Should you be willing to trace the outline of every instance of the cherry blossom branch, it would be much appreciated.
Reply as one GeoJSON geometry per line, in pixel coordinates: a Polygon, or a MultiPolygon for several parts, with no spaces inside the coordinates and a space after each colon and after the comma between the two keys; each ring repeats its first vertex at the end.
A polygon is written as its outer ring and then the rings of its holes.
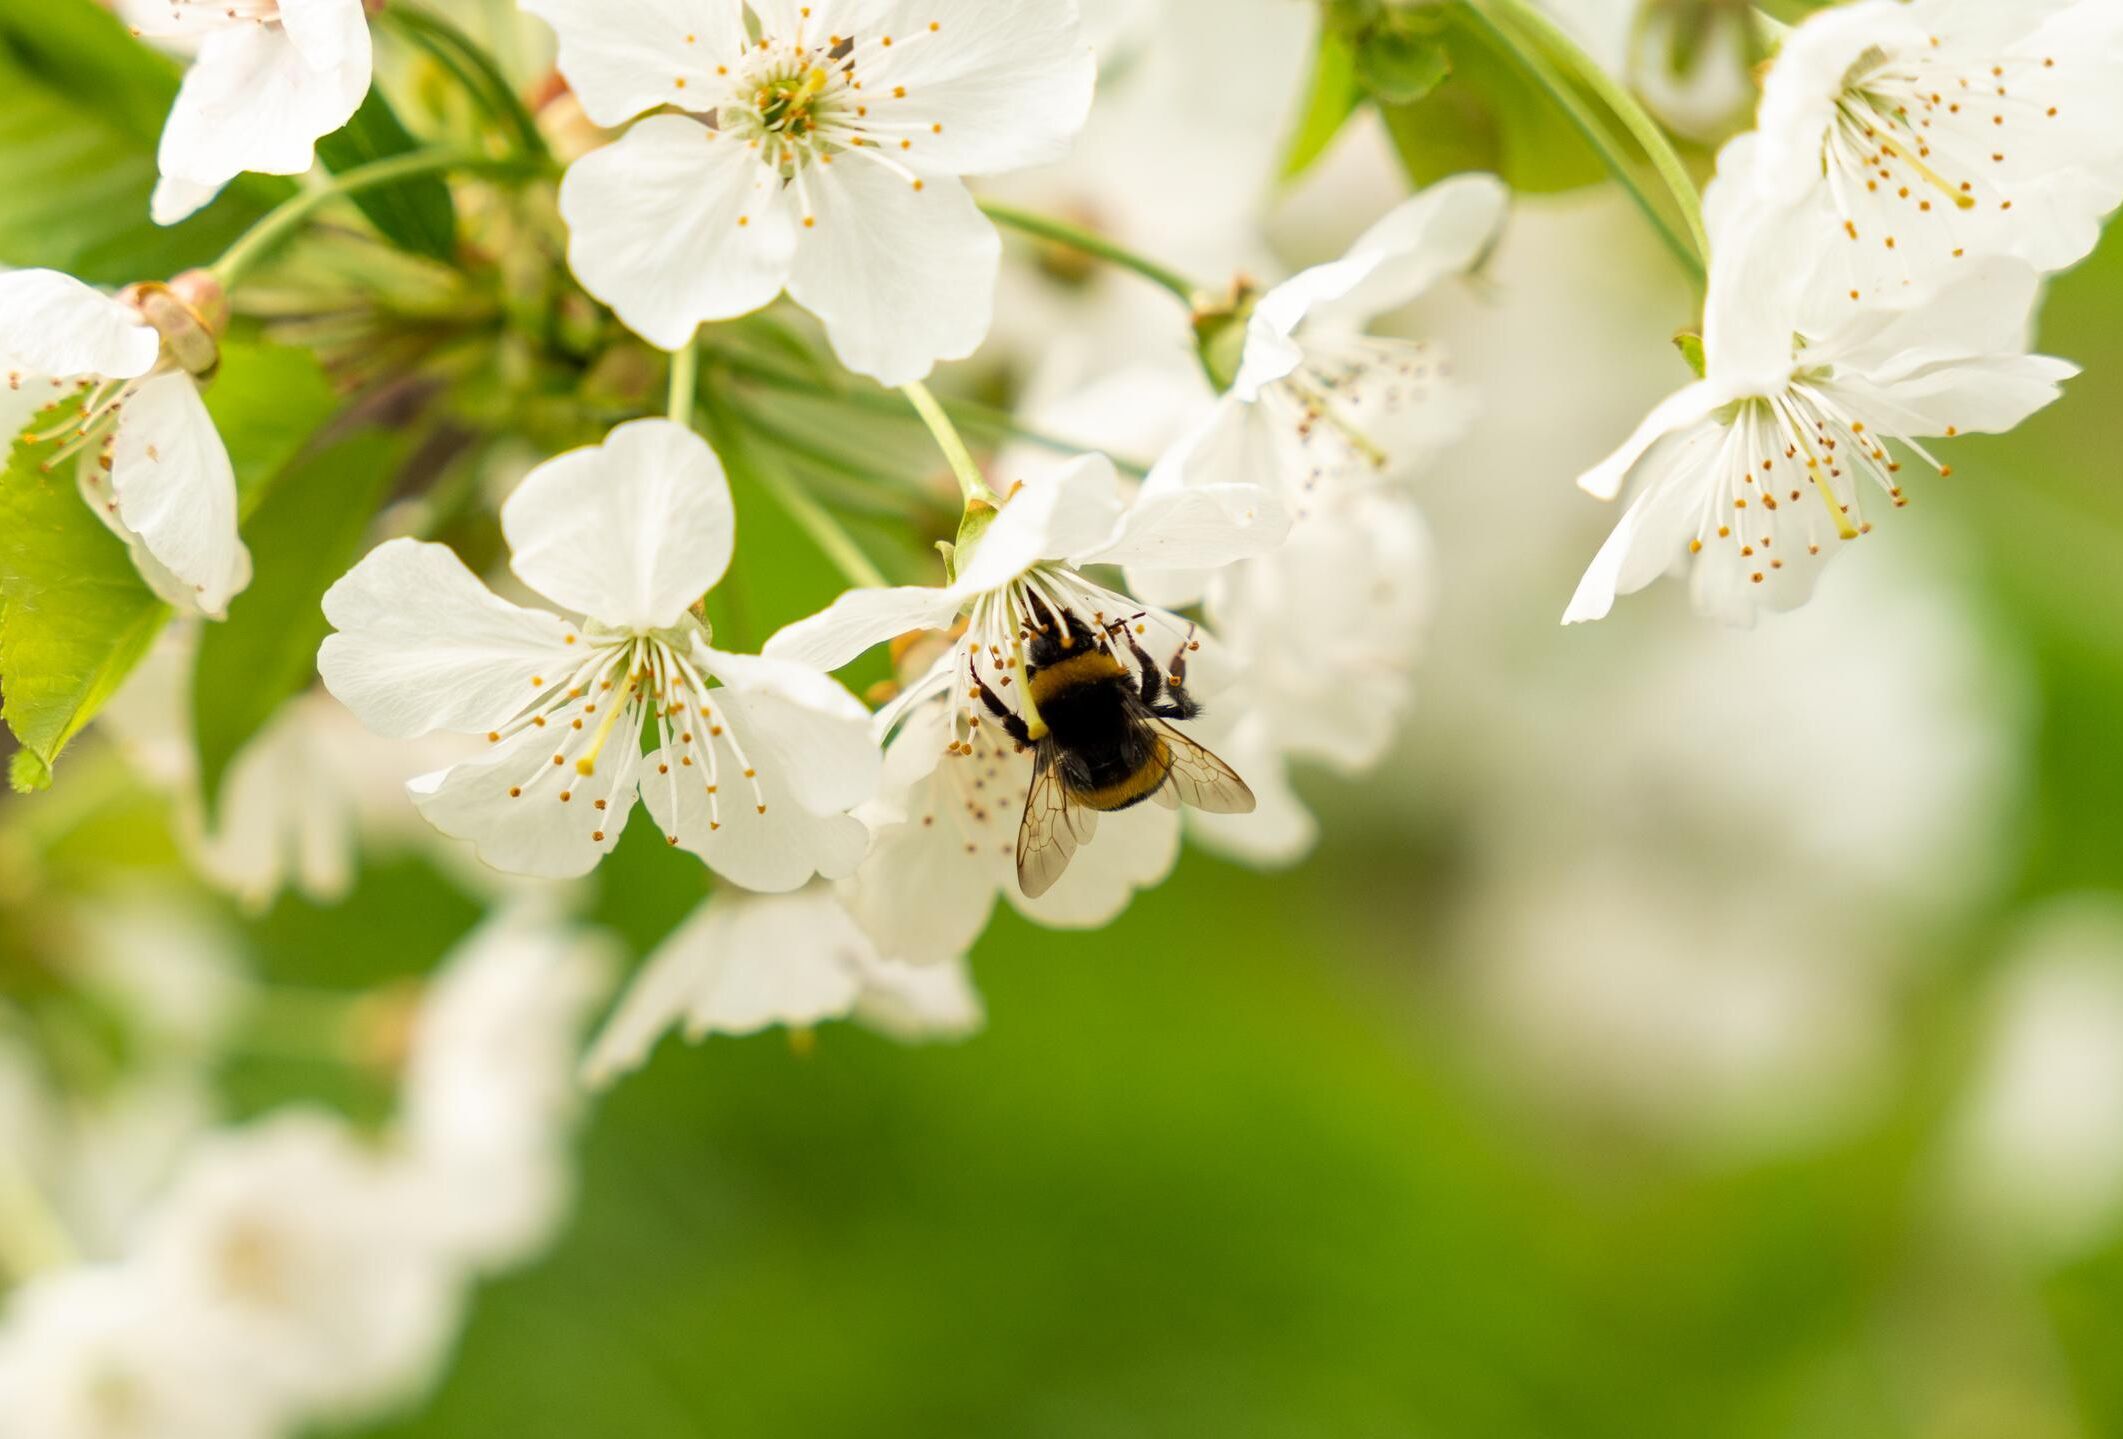
{"type": "Polygon", "coordinates": [[[1086,253],[1131,271],[1167,290],[1191,308],[1203,288],[1176,271],[1083,228],[999,202],[983,200],[979,205],[992,221],[1025,234],[1086,253]]]}
{"type": "Polygon", "coordinates": [[[337,199],[418,176],[456,171],[469,173],[518,174],[533,170],[522,157],[499,158],[459,147],[436,147],[387,158],[346,172],[283,203],[260,220],[225,252],[209,271],[225,290],[232,290],[283,243],[293,236],[318,210],[337,199]]]}
{"type": "Polygon", "coordinates": [[[918,381],[902,387],[902,392],[929,429],[958,481],[963,499],[969,506],[978,503],[997,507],[1001,500],[993,491],[946,411],[924,384],[918,381]]]}
{"type": "Polygon", "coordinates": [[[1700,194],[1682,161],[1656,120],[1558,25],[1523,0],[1490,0],[1467,7],[1467,12],[1519,61],[1532,80],[1560,107],[1663,239],[1700,282],[1707,274],[1709,247],[1700,194]],[[1596,96],[1642,150],[1688,229],[1685,237],[1672,227],[1608,132],[1549,60],[1549,51],[1562,55],[1568,63],[1570,76],[1596,96]]]}
{"type": "Polygon", "coordinates": [[[509,79],[479,45],[454,24],[439,15],[400,0],[384,11],[384,19],[398,28],[406,38],[452,74],[483,110],[510,132],[521,154],[543,160],[550,159],[550,151],[535,119],[509,79]]]}

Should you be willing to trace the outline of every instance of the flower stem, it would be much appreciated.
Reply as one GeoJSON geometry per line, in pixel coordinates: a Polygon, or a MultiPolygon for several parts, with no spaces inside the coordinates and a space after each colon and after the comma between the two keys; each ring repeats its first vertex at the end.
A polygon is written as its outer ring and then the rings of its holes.
{"type": "Polygon", "coordinates": [[[889,588],[890,582],[843,526],[836,515],[815,499],[777,459],[762,457],[743,432],[747,427],[730,407],[709,398],[710,420],[722,458],[766,489],[849,582],[863,588],[889,588]]]}
{"type": "Polygon", "coordinates": [[[1044,240],[1072,248],[1131,271],[1169,291],[1191,309],[1202,288],[1175,271],[1103,237],[1075,225],[994,201],[981,201],[980,208],[996,223],[1044,240]]]}
{"type": "Polygon", "coordinates": [[[452,22],[419,6],[399,0],[383,12],[386,20],[396,25],[411,41],[456,77],[476,102],[510,133],[521,155],[544,162],[552,157],[535,119],[508,77],[479,45],[452,22]]]}
{"type": "MultiPolygon", "coordinates": [[[[1707,241],[1693,241],[1676,230],[1609,129],[1547,56],[1544,46],[1554,45],[1573,58],[1573,71],[1605,101],[1607,90],[1620,95],[1624,103],[1642,115],[1641,108],[1600,72],[1569,38],[1542,17],[1526,18],[1529,13],[1519,0],[1488,0],[1488,4],[1534,30],[1538,40],[1516,32],[1481,4],[1467,6],[1465,12],[1515,58],[1531,80],[1562,111],[1619,184],[1624,188],[1656,233],[1700,284],[1707,272],[1707,241]],[[1586,71],[1599,75],[1599,84],[1586,77],[1586,71]]],[[[1671,157],[1682,189],[1673,191],[1693,235],[1701,234],[1700,199],[1655,123],[1646,115],[1643,120],[1656,134],[1656,145],[1671,157]]],[[[1670,191],[1675,188],[1656,155],[1652,159],[1670,191]]]]}
{"type": "Polygon", "coordinates": [[[671,421],[689,429],[693,427],[699,382],[700,357],[697,339],[689,342],[670,357],[668,416],[671,421]]]}
{"type": "Polygon", "coordinates": [[[902,392],[931,432],[957,479],[963,498],[968,505],[978,502],[993,506],[1000,503],[945,410],[923,383],[917,381],[903,387],[902,392]]]}
{"type": "Polygon", "coordinates": [[[252,271],[305,224],[316,211],[335,200],[418,176],[456,171],[504,174],[524,171],[525,165],[521,158],[499,159],[476,151],[455,147],[436,147],[390,157],[348,171],[279,205],[236,241],[210,269],[225,290],[234,290],[252,271]]]}
{"type": "Polygon", "coordinates": [[[1524,0],[1491,0],[1496,6],[1543,45],[1563,55],[1576,76],[1628,130],[1666,187],[1689,230],[1697,256],[1707,265],[1710,248],[1703,216],[1701,195],[1665,132],[1630,90],[1610,75],[1549,16],[1524,0]]]}
{"type": "MultiPolygon", "coordinates": [[[[812,378],[737,355],[718,355],[716,359],[738,377],[777,389],[896,418],[906,418],[907,405],[890,395],[858,389],[836,390],[812,378]]],[[[956,425],[987,435],[1018,440],[1064,455],[1078,455],[1096,447],[1024,426],[1005,411],[975,402],[953,398],[938,401],[956,425]]],[[[1148,474],[1148,466],[1138,460],[1112,457],[1117,468],[1138,478],[1148,474]]]]}

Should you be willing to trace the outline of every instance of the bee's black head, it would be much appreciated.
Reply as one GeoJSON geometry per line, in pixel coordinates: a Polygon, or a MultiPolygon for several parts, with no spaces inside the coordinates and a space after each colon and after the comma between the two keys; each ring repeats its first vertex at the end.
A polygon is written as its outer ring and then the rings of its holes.
{"type": "Polygon", "coordinates": [[[1058,614],[1036,592],[1028,597],[1029,611],[1025,617],[1028,659],[1035,667],[1045,667],[1071,655],[1099,646],[1100,638],[1096,630],[1071,610],[1063,609],[1058,614]]]}

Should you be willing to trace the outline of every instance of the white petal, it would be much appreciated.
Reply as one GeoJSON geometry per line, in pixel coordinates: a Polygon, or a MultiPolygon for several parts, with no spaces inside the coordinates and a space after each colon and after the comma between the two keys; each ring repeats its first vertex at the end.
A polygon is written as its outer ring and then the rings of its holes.
{"type": "Polygon", "coordinates": [[[773,636],[764,648],[765,656],[828,671],[839,669],[873,647],[912,631],[947,629],[960,610],[960,600],[954,590],[908,587],[891,589],[861,589],[844,592],[826,611],[789,625],[773,636]]]}
{"type": "Polygon", "coordinates": [[[841,815],[868,801],[877,791],[883,765],[867,709],[837,682],[814,668],[770,657],[749,657],[699,648],[695,652],[696,663],[725,687],[717,693],[726,710],[735,702],[741,712],[740,735],[756,768],[777,768],[787,788],[799,804],[816,815],[841,815]]]}
{"type": "Polygon", "coordinates": [[[279,18],[289,40],[313,70],[328,73],[352,64],[368,68],[372,49],[363,0],[278,0],[279,18]]]}
{"type": "Polygon", "coordinates": [[[984,1007],[973,985],[970,967],[962,956],[933,965],[913,965],[875,959],[864,967],[863,987],[851,1016],[867,1027],[903,1043],[962,1038],[978,1031],[985,1022],[984,1007]]]}
{"type": "Polygon", "coordinates": [[[1410,302],[1445,276],[1467,270],[1493,243],[1508,206],[1508,191],[1491,175],[1465,175],[1442,182],[1401,204],[1364,235],[1344,258],[1300,273],[1262,296],[1248,324],[1246,351],[1234,392],[1247,401],[1257,397],[1262,387],[1292,374],[1302,362],[1302,349],[1294,337],[1305,321],[1319,311],[1343,328],[1359,330],[1371,317],[1410,302]]]}
{"type": "Polygon", "coordinates": [[[969,951],[987,925],[997,900],[997,856],[1014,863],[1014,836],[997,808],[993,824],[974,823],[959,796],[957,777],[940,771],[946,766],[970,762],[995,771],[996,790],[1021,789],[1029,780],[1029,764],[991,751],[967,762],[943,752],[952,739],[950,703],[928,703],[912,713],[893,740],[885,764],[890,789],[861,814],[874,831],[870,848],[857,871],[837,888],[843,903],[885,958],[920,965],[942,965],[969,951]],[[981,845],[991,846],[996,854],[981,854],[981,845]]]}
{"type": "Polygon", "coordinates": [[[1265,725],[1249,714],[1228,732],[1215,736],[1214,751],[1243,776],[1258,802],[1252,814],[1222,815],[1189,809],[1184,816],[1185,832],[1209,850],[1259,869],[1282,869],[1302,861],[1318,844],[1319,824],[1292,787],[1288,763],[1275,750],[1265,725]]]}
{"type": "Polygon", "coordinates": [[[852,153],[804,172],[792,194],[810,205],[788,285],[790,295],[824,322],[835,353],[846,367],[892,388],[926,378],[938,362],[965,358],[978,349],[990,330],[1001,252],[1001,239],[960,181],[945,176],[914,183],[880,162],[852,153]]]}
{"type": "Polygon", "coordinates": [[[312,168],[316,141],[342,128],[361,105],[371,82],[370,39],[364,24],[346,37],[349,53],[331,69],[315,70],[284,30],[263,25],[243,25],[211,34],[185,78],[161,139],[159,163],[164,176],[214,188],[242,173],[301,174],[312,168]]]}
{"type": "MultiPolygon", "coordinates": [[[[838,879],[855,871],[869,839],[861,822],[839,813],[817,813],[798,800],[798,786],[813,801],[861,786],[846,783],[863,768],[848,734],[837,733],[834,719],[781,698],[724,688],[710,692],[710,734],[652,756],[642,774],[642,796],[668,839],[704,859],[722,878],[759,893],[785,893],[800,888],[815,875],[838,879]],[[821,758],[822,774],[814,779],[799,772],[815,752],[821,758]],[[776,725],[794,723],[791,735],[777,734],[776,725]]],[[[865,726],[861,727],[875,765],[875,748],[865,726]]]]}
{"type": "Polygon", "coordinates": [[[71,277],[52,270],[23,270],[0,274],[0,385],[13,373],[52,379],[87,377],[134,378],[146,374],[158,361],[161,339],[131,309],[71,277]]]}
{"type": "Polygon", "coordinates": [[[548,22],[559,39],[557,66],[594,124],[613,129],[645,111],[699,97],[702,105],[721,90],[716,68],[742,54],[747,46],[740,0],[521,0],[521,9],[548,22]]]}
{"type": "Polygon", "coordinates": [[[1070,929],[1099,929],[1120,915],[1136,893],[1163,881],[1176,865],[1180,849],[1181,815],[1158,804],[1146,804],[1115,814],[1100,815],[1095,839],[1079,848],[1061,877],[1037,900],[1025,898],[1013,876],[1004,888],[1005,897],[1024,915],[1045,926],[1070,929]]]}
{"type": "Polygon", "coordinates": [[[1442,279],[1471,270],[1494,245],[1508,212],[1510,190],[1493,175],[1464,174],[1437,183],[1389,212],[1351,247],[1344,263],[1359,270],[1351,286],[1338,295],[1321,294],[1318,298],[1333,319],[1352,328],[1420,298],[1442,279]]]}
{"type": "Polygon", "coordinates": [[[500,516],[516,574],[527,584],[556,603],[618,629],[640,632],[670,627],[726,573],[734,545],[735,514],[722,464],[703,438],[687,428],[663,419],[644,419],[615,428],[602,445],[565,454],[535,469],[508,500],[500,516]]]}
{"type": "MultiPolygon", "coordinates": [[[[1242,402],[1236,395],[1226,395],[1206,417],[1162,455],[1143,487],[1144,496],[1229,483],[1267,488],[1286,496],[1298,493],[1302,476],[1285,473],[1283,442],[1267,405],[1242,402]]],[[[1211,574],[1205,569],[1167,569],[1135,564],[1127,570],[1129,590],[1148,603],[1176,609],[1199,604],[1211,574]]]]}
{"type": "Polygon", "coordinates": [[[1123,514],[1117,471],[1104,455],[1083,455],[1050,473],[1024,482],[1015,490],[982,538],[970,562],[962,555],[956,592],[963,597],[1000,589],[1037,564],[1095,550],[1112,538],[1123,514]]]}
{"type": "Polygon", "coordinates": [[[636,717],[631,735],[624,720],[593,774],[582,775],[573,764],[553,764],[555,744],[546,730],[530,728],[480,758],[410,782],[406,789],[421,814],[442,834],[471,842],[481,862],[506,873],[545,879],[567,879],[589,874],[617,845],[635,806],[642,762],[636,717]]]}
{"type": "Polygon", "coordinates": [[[977,175],[1050,164],[1064,159],[1089,114],[1096,78],[1096,58],[1079,33],[1077,6],[1072,0],[892,0],[875,21],[877,32],[895,39],[890,48],[866,49],[861,73],[877,133],[914,141],[902,157],[927,173],[977,175]]]}
{"type": "Polygon", "coordinates": [[[157,183],[151,195],[150,217],[155,225],[167,227],[180,224],[214,201],[225,187],[221,184],[203,184],[188,180],[164,176],[157,183]]]}
{"type": "Polygon", "coordinates": [[[1113,538],[1096,549],[1071,558],[1076,565],[1106,564],[1157,570],[1212,570],[1275,551],[1289,535],[1291,519],[1277,494],[1253,485],[1214,484],[1195,488],[1147,489],[1123,516],[1113,538]]]}
{"type": "Polygon", "coordinates": [[[377,548],[327,592],[322,608],[337,632],[323,642],[318,665],[327,688],[371,730],[388,738],[409,739],[439,730],[479,734],[509,721],[580,663],[574,628],[553,615],[512,605],[491,593],[448,547],[399,538],[377,548]]]}
{"type": "Polygon", "coordinates": [[[1656,440],[1642,461],[1645,490],[1625,513],[1583,578],[1563,618],[1566,625],[1605,619],[1618,596],[1638,592],[1682,563],[1698,522],[1704,490],[1714,478],[1707,468],[1723,438],[1723,427],[1706,423],[1656,440]]]}
{"type": "Polygon", "coordinates": [[[111,485],[121,521],[159,562],[186,587],[199,611],[214,619],[225,616],[229,600],[250,582],[251,559],[239,536],[235,479],[228,453],[190,375],[172,371],[141,383],[126,403],[115,436],[111,485]]]}
{"type": "Polygon", "coordinates": [[[560,188],[560,210],[570,229],[569,264],[582,284],[643,338],[673,352],[693,340],[700,324],[750,313],[772,301],[788,282],[795,246],[794,224],[777,179],[745,145],[684,116],[657,115],[640,122],[621,139],[574,162],[560,188]]]}
{"type": "Polygon", "coordinates": [[[1659,404],[1615,454],[1578,479],[1579,488],[1599,499],[1611,500],[1620,494],[1629,477],[1649,450],[1663,438],[1709,415],[1721,401],[1720,391],[1702,382],[1686,387],[1659,404]]]}

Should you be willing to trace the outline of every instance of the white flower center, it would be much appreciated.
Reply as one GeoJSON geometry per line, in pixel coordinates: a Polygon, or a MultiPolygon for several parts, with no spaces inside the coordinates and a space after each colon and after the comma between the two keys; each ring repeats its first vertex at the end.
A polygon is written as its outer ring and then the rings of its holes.
{"type": "Polygon", "coordinates": [[[1305,361],[1295,373],[1264,389],[1261,396],[1285,434],[1294,436],[1301,461],[1298,497],[1311,494],[1323,485],[1381,474],[1408,457],[1393,452],[1390,436],[1398,420],[1435,400],[1450,383],[1451,363],[1424,342],[1309,329],[1301,338],[1305,361]]]}
{"type": "Polygon", "coordinates": [[[1976,57],[1935,40],[1930,49],[1912,55],[1869,51],[1847,73],[1823,147],[1824,169],[1848,240],[1898,250],[1908,241],[1900,231],[1914,227],[1959,258],[1963,247],[1945,220],[1957,213],[1983,208],[2004,212],[2014,209],[2012,182],[2020,176],[2020,151],[2040,152],[2048,139],[2033,128],[2053,124],[2063,113],[2053,75],[2058,63],[2051,57],[1976,57]]]}
{"type": "MultiPolygon", "coordinates": [[[[486,737],[496,746],[538,731],[550,738],[550,749],[525,743],[525,773],[506,778],[508,798],[527,803],[575,804],[582,782],[617,760],[606,753],[613,744],[638,747],[651,727],[661,755],[655,776],[643,775],[643,784],[666,784],[675,816],[680,785],[701,783],[708,798],[711,829],[720,830],[725,771],[744,783],[757,814],[768,808],[757,772],[736,735],[710,701],[711,686],[687,655],[687,636],[678,632],[641,633],[601,632],[591,626],[567,642],[585,644],[585,658],[573,673],[563,678],[535,674],[530,682],[535,695],[518,717],[486,737]]],[[[593,842],[604,843],[608,829],[626,816],[609,812],[610,803],[630,804],[629,795],[592,801],[585,819],[593,842]]],[[[678,836],[666,834],[667,843],[678,845],[678,836]]]]}
{"type": "Polygon", "coordinates": [[[849,37],[818,32],[807,8],[795,37],[762,37],[738,64],[717,67],[730,83],[726,97],[708,113],[720,131],[755,146],[765,164],[798,190],[806,227],[816,225],[805,176],[812,165],[830,165],[849,155],[882,166],[920,190],[925,184],[909,163],[918,159],[921,142],[943,133],[941,121],[922,115],[919,96],[881,74],[891,60],[913,46],[937,43],[943,29],[940,21],[917,26],[911,33],[849,37]]]}
{"type": "Polygon", "coordinates": [[[1717,481],[1705,493],[1690,549],[1694,554],[1718,544],[1736,551],[1750,580],[1758,586],[1803,554],[1817,557],[1828,540],[1851,540],[1872,530],[1864,515],[1863,489],[1876,486],[1897,509],[1908,504],[1898,480],[1903,465],[1888,448],[1889,441],[1908,449],[1944,477],[1953,473],[1914,440],[1898,434],[1880,434],[1846,406],[1825,374],[1801,372],[1779,395],[1743,399],[1732,406],[1714,466],[1717,481]]]}

